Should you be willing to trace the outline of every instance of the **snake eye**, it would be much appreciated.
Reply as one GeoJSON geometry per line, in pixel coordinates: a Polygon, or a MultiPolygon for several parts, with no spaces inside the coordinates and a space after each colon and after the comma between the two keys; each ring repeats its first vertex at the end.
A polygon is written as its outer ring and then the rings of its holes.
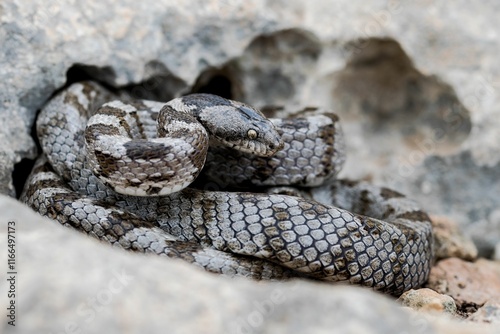
{"type": "Polygon", "coordinates": [[[257,131],[253,130],[255,129],[251,129],[249,130],[248,130],[247,134],[248,138],[252,140],[257,138],[257,131]]]}

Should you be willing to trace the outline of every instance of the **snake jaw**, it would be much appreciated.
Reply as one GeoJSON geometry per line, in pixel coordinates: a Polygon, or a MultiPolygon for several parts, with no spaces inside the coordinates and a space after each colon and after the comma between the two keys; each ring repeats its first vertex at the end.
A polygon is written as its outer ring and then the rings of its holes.
{"type": "Polygon", "coordinates": [[[259,122],[252,127],[257,134],[255,138],[251,139],[247,137],[230,140],[223,138],[219,138],[219,141],[223,144],[236,150],[241,152],[262,157],[271,157],[279,151],[284,148],[284,143],[274,125],[271,121],[266,119],[260,122],[259,122]]]}
{"type": "Polygon", "coordinates": [[[223,145],[231,148],[241,152],[263,157],[269,157],[273,155],[284,147],[284,143],[280,139],[270,145],[257,141],[249,141],[240,139],[240,140],[233,141],[219,140],[223,145]]]}

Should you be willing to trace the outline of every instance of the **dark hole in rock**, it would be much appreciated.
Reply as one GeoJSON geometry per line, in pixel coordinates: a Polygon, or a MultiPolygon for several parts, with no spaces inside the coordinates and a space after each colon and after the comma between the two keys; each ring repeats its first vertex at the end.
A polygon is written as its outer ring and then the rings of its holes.
{"type": "Polygon", "coordinates": [[[118,88],[115,82],[115,73],[111,67],[99,67],[90,65],[78,64],[73,65],[68,71],[66,75],[67,79],[63,89],[76,82],[90,80],[98,82],[113,92],[121,91],[127,93],[134,99],[145,99],[166,102],[179,95],[186,90],[186,85],[184,81],[171,73],[160,61],[151,61],[145,65],[144,74],[145,79],[138,83],[132,83],[118,88]]]}
{"type": "Polygon", "coordinates": [[[321,42],[313,33],[300,29],[286,29],[267,34],[260,35],[253,39],[245,50],[242,56],[232,61],[228,66],[232,71],[235,80],[241,87],[241,94],[237,97],[244,101],[258,106],[271,105],[284,105],[299,97],[298,93],[306,80],[315,70],[317,62],[322,50],[321,42]]]}
{"type": "MultiPolygon", "coordinates": [[[[25,183],[33,167],[35,160],[27,158],[23,158],[21,161],[14,165],[14,168],[12,173],[12,177],[14,189],[16,194],[16,198],[19,198],[23,189],[25,183]]],[[[37,149],[39,155],[42,151],[40,143],[36,134],[36,122],[31,126],[30,134],[34,141],[37,149]]]]}
{"type": "Polygon", "coordinates": [[[233,86],[231,79],[224,72],[208,70],[202,73],[198,78],[192,90],[192,93],[206,93],[218,95],[222,97],[230,99],[234,99],[233,86]]]}
{"type": "Polygon", "coordinates": [[[425,75],[415,67],[412,61],[397,41],[389,38],[372,38],[350,42],[344,49],[348,55],[345,67],[328,78],[333,82],[332,97],[340,104],[338,109],[342,118],[356,120],[361,115],[368,130],[382,133],[391,128],[396,129],[413,140],[431,137],[443,149],[450,149],[459,145],[469,135],[471,128],[470,113],[460,101],[452,87],[434,75],[425,75]]]}
{"type": "Polygon", "coordinates": [[[166,102],[180,95],[186,91],[187,85],[183,80],[171,73],[171,71],[162,63],[158,61],[151,61],[145,65],[144,75],[145,79],[139,83],[135,84],[130,84],[121,88],[135,99],[145,99],[166,102]]]}
{"type": "Polygon", "coordinates": [[[35,160],[24,158],[21,161],[14,165],[14,168],[12,174],[13,185],[16,193],[16,198],[19,198],[23,189],[25,183],[34,165],[35,160]]]}
{"type": "Polygon", "coordinates": [[[126,92],[129,93],[132,98],[137,99],[142,99],[166,102],[176,97],[179,93],[185,89],[185,82],[171,74],[166,74],[164,75],[159,75],[153,76],[137,84],[128,85],[121,88],[126,92]]]}
{"type": "Polygon", "coordinates": [[[75,64],[70,67],[66,73],[66,83],[64,87],[67,87],[76,82],[79,82],[87,80],[97,81],[107,86],[111,86],[112,88],[115,78],[115,73],[111,67],[100,67],[91,65],[79,64],[75,64]]]}

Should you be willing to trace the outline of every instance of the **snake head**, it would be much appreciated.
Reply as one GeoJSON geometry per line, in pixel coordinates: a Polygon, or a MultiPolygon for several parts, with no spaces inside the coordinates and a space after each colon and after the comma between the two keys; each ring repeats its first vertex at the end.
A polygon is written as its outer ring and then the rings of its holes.
{"type": "Polygon", "coordinates": [[[187,104],[196,105],[196,111],[198,120],[204,125],[212,139],[214,139],[226,146],[233,148],[239,151],[260,156],[271,156],[283,148],[284,144],[273,123],[268,119],[258,110],[250,106],[243,103],[222,98],[218,96],[207,94],[194,94],[183,97],[183,102],[187,104]]]}

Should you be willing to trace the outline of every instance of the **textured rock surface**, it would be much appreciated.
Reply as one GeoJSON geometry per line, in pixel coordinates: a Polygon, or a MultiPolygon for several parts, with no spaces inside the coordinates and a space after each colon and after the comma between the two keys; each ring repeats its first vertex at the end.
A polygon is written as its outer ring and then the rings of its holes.
{"type": "Polygon", "coordinates": [[[484,304],[489,301],[494,301],[500,299],[500,263],[483,259],[480,259],[475,262],[469,262],[456,258],[449,258],[438,262],[432,269],[428,283],[428,287],[440,293],[449,295],[454,299],[459,307],[465,308],[469,307],[476,308],[484,304]]]}
{"type": "Polygon", "coordinates": [[[495,324],[497,327],[500,323],[500,302],[496,301],[488,301],[476,312],[468,319],[472,321],[491,323],[489,324],[495,324]]]}
{"type": "Polygon", "coordinates": [[[444,312],[453,315],[455,314],[457,308],[455,303],[453,299],[449,296],[437,293],[433,290],[426,288],[415,290],[410,290],[404,293],[400,296],[398,300],[404,305],[416,310],[421,310],[431,312],[444,312]]]}
{"type": "Polygon", "coordinates": [[[452,257],[456,257],[467,260],[474,260],[478,254],[478,250],[468,235],[461,230],[454,221],[441,216],[433,216],[431,217],[435,242],[435,255],[437,260],[452,257]]]}
{"type": "Polygon", "coordinates": [[[494,254],[493,259],[497,261],[500,261],[500,242],[496,244],[494,254]]]}
{"type": "MultiPolygon", "coordinates": [[[[5,333],[77,332],[96,333],[104,329],[109,333],[137,332],[232,333],[330,333],[333,327],[338,333],[390,333],[403,331],[407,333],[444,333],[461,329],[465,333],[471,333],[478,328],[450,321],[437,321],[404,311],[394,300],[366,289],[301,281],[292,281],[280,283],[256,282],[243,279],[229,279],[207,273],[184,263],[156,256],[143,256],[108,247],[37,215],[13,200],[0,195],[1,249],[6,249],[6,221],[16,221],[17,287],[17,320],[15,328],[2,324],[5,333]]],[[[0,284],[0,294],[6,297],[8,285],[3,278],[0,284]]],[[[0,252],[0,261],[7,263],[6,252],[0,252]]],[[[1,308],[6,309],[8,300],[2,296],[1,308]]],[[[485,327],[485,333],[493,332],[493,328],[485,327]]]]}

